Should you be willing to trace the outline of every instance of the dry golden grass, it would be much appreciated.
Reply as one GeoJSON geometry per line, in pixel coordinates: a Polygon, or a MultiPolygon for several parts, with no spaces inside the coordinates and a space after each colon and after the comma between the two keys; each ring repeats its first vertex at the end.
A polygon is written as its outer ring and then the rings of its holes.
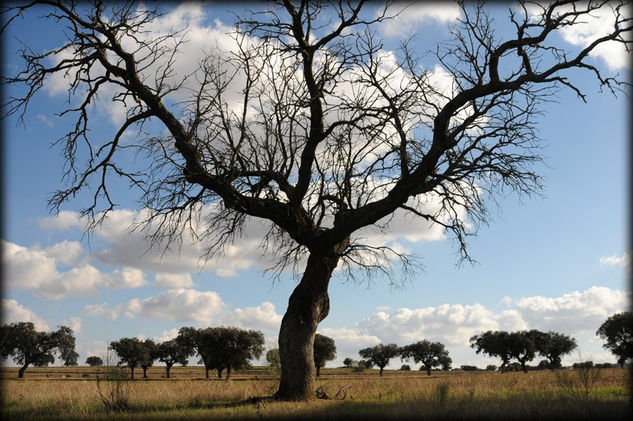
{"type": "Polygon", "coordinates": [[[249,398],[271,396],[278,384],[263,368],[240,373],[229,383],[217,379],[203,380],[204,371],[196,367],[176,367],[171,371],[175,378],[159,380],[165,369],[155,366],[149,374],[154,380],[136,380],[129,383],[129,409],[123,413],[106,412],[97,392],[97,383],[93,377],[74,376],[61,378],[64,372],[90,373],[88,369],[66,368],[27,371],[26,379],[4,378],[2,388],[4,419],[166,419],[189,419],[266,418],[271,419],[304,417],[317,418],[448,418],[452,419],[562,417],[572,414],[576,418],[626,419],[632,413],[629,405],[627,371],[619,369],[603,369],[590,398],[566,394],[559,384],[555,372],[537,371],[526,373],[468,372],[435,372],[428,378],[425,373],[391,371],[381,378],[372,370],[361,373],[338,369],[325,370],[317,383],[332,398],[342,389],[346,399],[317,400],[306,403],[255,402],[249,398]]]}

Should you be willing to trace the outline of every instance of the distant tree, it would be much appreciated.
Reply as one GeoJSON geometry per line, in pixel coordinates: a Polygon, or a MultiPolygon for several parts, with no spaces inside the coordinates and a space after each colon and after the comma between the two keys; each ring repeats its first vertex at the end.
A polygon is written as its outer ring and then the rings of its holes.
{"type": "Polygon", "coordinates": [[[78,361],[79,355],[76,351],[73,351],[68,354],[68,358],[64,361],[64,366],[76,366],[78,365],[78,361]]]}
{"type": "Polygon", "coordinates": [[[489,356],[501,358],[502,363],[499,369],[500,371],[504,371],[505,366],[507,365],[512,357],[510,351],[508,341],[509,333],[505,331],[490,331],[490,330],[480,335],[476,335],[470,338],[471,347],[475,349],[477,354],[482,353],[489,355],[489,356]]]}
{"type": "Polygon", "coordinates": [[[486,367],[486,371],[496,371],[497,367],[496,365],[487,365],[486,367]]]}
{"type": "Polygon", "coordinates": [[[427,340],[425,340],[403,347],[400,354],[402,359],[413,359],[415,363],[422,363],[423,367],[427,372],[427,376],[431,374],[431,368],[441,366],[448,356],[448,352],[443,344],[439,342],[431,342],[427,340]]]}
{"type": "Polygon", "coordinates": [[[451,370],[452,360],[448,355],[448,352],[447,354],[441,357],[439,363],[440,361],[441,368],[443,371],[447,371],[451,370]]]}
{"type": "Polygon", "coordinates": [[[184,366],[188,363],[188,358],[193,354],[194,350],[192,346],[186,341],[180,340],[178,337],[164,342],[157,345],[156,354],[158,360],[165,363],[166,371],[166,377],[170,379],[170,370],[174,364],[180,364],[184,366]]]}
{"type": "Polygon", "coordinates": [[[575,339],[563,334],[554,332],[547,332],[547,333],[536,330],[530,330],[527,334],[533,340],[536,351],[542,356],[548,359],[549,363],[548,368],[553,369],[562,368],[561,356],[570,353],[578,346],[575,339]]]}
{"type": "Polygon", "coordinates": [[[472,365],[461,365],[460,368],[461,370],[466,371],[477,371],[481,370],[476,366],[472,365]]]}
{"type": "Polygon", "coordinates": [[[616,314],[608,318],[597,330],[596,334],[607,341],[602,347],[610,350],[617,358],[617,363],[623,368],[626,361],[633,359],[633,314],[630,310],[625,312],[616,314]]]}
{"type": "Polygon", "coordinates": [[[222,378],[222,371],[227,370],[226,378],[228,382],[232,370],[246,368],[250,366],[249,360],[260,357],[264,348],[264,338],[261,332],[230,327],[211,327],[203,329],[197,329],[190,327],[180,328],[180,334],[184,341],[192,345],[200,357],[200,362],[204,364],[207,379],[211,368],[217,370],[218,378],[222,378]]]}
{"type": "Polygon", "coordinates": [[[145,357],[144,352],[143,343],[137,338],[122,338],[121,340],[110,342],[110,349],[115,352],[119,359],[118,365],[124,365],[130,368],[130,376],[133,381],[134,377],[134,371],[137,366],[139,366],[145,357]]]}
{"type": "Polygon", "coordinates": [[[320,374],[320,369],[325,365],[327,361],[333,360],[336,356],[336,348],[334,340],[331,338],[320,334],[316,334],[314,340],[313,351],[314,349],[314,361],[316,368],[316,376],[318,377],[320,374]]]}
{"type": "Polygon", "coordinates": [[[400,348],[395,344],[380,344],[373,347],[364,348],[359,351],[359,355],[364,359],[373,363],[371,364],[378,366],[380,370],[379,374],[382,376],[384,367],[386,367],[389,363],[390,359],[395,357],[400,354],[400,348]]]}
{"type": "Polygon", "coordinates": [[[353,366],[355,362],[352,358],[346,357],[343,361],[344,366],[349,368],[353,366]]]}
{"type": "Polygon", "coordinates": [[[101,366],[103,365],[103,361],[100,357],[96,356],[89,356],[86,360],[86,364],[87,364],[90,366],[101,366]]]}
{"type": "Polygon", "coordinates": [[[143,371],[143,379],[149,378],[147,376],[147,369],[152,366],[154,362],[158,357],[158,346],[152,339],[147,339],[141,342],[141,352],[140,356],[139,363],[143,371]]]}
{"type": "Polygon", "coordinates": [[[75,351],[75,338],[71,328],[61,325],[57,331],[49,332],[36,331],[32,322],[18,322],[0,326],[0,358],[5,359],[12,357],[15,362],[21,365],[17,377],[22,378],[29,365],[44,366],[54,362],[56,355],[70,365],[76,364],[78,355],[75,351]]]}
{"type": "Polygon", "coordinates": [[[266,355],[266,359],[270,366],[273,371],[278,374],[280,372],[281,364],[280,360],[279,349],[278,348],[274,348],[267,351],[266,355]]]}
{"type": "Polygon", "coordinates": [[[411,369],[412,368],[408,365],[407,364],[403,364],[400,369],[402,371],[410,371],[411,369]]]}
{"type": "Polygon", "coordinates": [[[594,367],[594,365],[593,361],[581,361],[583,362],[574,363],[572,366],[573,370],[574,369],[590,368],[594,367]]]}
{"type": "Polygon", "coordinates": [[[519,362],[524,373],[527,373],[527,362],[531,361],[534,359],[536,351],[534,340],[527,331],[519,331],[517,332],[511,332],[508,336],[508,346],[511,357],[516,359],[519,362]]]}
{"type": "Polygon", "coordinates": [[[199,358],[198,362],[203,364],[205,368],[205,378],[209,379],[209,371],[214,369],[217,370],[218,378],[221,378],[224,367],[221,362],[219,348],[221,342],[218,329],[212,328],[198,329],[191,327],[184,327],[179,330],[179,336],[186,344],[194,349],[199,358]]]}

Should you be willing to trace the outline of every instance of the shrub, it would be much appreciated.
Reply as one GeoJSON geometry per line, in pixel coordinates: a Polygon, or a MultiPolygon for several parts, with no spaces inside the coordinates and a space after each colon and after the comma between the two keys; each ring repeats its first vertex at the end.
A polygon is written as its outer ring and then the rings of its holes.
{"type": "Polygon", "coordinates": [[[408,365],[407,364],[403,364],[400,368],[400,370],[405,371],[410,371],[411,369],[412,368],[408,365]]]}
{"type": "Polygon", "coordinates": [[[486,370],[489,371],[496,371],[497,367],[496,365],[487,365],[486,370]]]}

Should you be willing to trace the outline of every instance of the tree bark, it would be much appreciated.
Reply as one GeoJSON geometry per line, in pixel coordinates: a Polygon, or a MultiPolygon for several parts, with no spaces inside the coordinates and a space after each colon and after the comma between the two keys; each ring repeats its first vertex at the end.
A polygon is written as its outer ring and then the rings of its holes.
{"type": "Polygon", "coordinates": [[[207,366],[205,366],[206,375],[205,376],[206,379],[209,379],[209,367],[207,366]]]}
{"type": "Polygon", "coordinates": [[[320,377],[320,368],[321,368],[320,366],[316,366],[316,377],[320,377]]]}
{"type": "Polygon", "coordinates": [[[134,380],[134,367],[132,366],[130,366],[131,374],[131,380],[134,380]]]}
{"type": "Polygon", "coordinates": [[[166,378],[170,378],[170,374],[171,366],[170,364],[166,364],[166,378]]]}
{"type": "Polygon", "coordinates": [[[146,366],[142,366],[143,372],[143,377],[144,379],[148,378],[146,372],[148,367],[146,366]]]}
{"type": "Polygon", "coordinates": [[[29,364],[28,362],[21,367],[20,368],[18,372],[18,378],[23,378],[24,376],[24,374],[29,364]]]}
{"type": "Polygon", "coordinates": [[[222,379],[222,373],[224,369],[222,366],[221,368],[217,368],[217,373],[218,379],[222,379]]]}
{"type": "Polygon", "coordinates": [[[231,366],[230,364],[227,368],[227,373],[225,381],[227,381],[227,383],[229,379],[231,374],[231,366]]]}
{"type": "Polygon", "coordinates": [[[314,398],[314,383],[315,367],[313,350],[314,338],[318,324],[329,314],[329,297],[327,292],[329,281],[339,259],[338,255],[334,251],[328,255],[318,255],[311,252],[302,279],[290,296],[287,310],[282,320],[279,338],[279,348],[281,364],[280,386],[274,397],[279,400],[290,401],[306,401],[314,398]]]}
{"type": "Polygon", "coordinates": [[[427,372],[427,376],[430,376],[431,374],[431,367],[429,366],[428,365],[426,370],[427,372]]]}
{"type": "Polygon", "coordinates": [[[385,367],[380,367],[379,365],[379,376],[382,377],[383,375],[383,368],[385,367]]]}

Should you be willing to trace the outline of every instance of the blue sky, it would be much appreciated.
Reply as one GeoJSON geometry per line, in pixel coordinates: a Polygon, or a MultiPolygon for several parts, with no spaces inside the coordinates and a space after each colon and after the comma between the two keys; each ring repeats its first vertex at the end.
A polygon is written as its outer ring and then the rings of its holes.
{"type": "MultiPolygon", "coordinates": [[[[450,236],[430,233],[415,243],[398,236],[398,241],[421,259],[424,268],[405,284],[394,288],[382,277],[356,284],[339,277],[330,282],[331,312],[318,331],[336,339],[339,351],[336,366],[346,357],[359,358],[356,350],[382,342],[403,345],[424,339],[446,343],[455,365],[499,363],[477,354],[467,346],[468,337],[488,329],[535,329],[560,331],[577,338],[582,359],[615,362],[594,333],[604,319],[628,307],[627,179],[628,99],[598,92],[598,86],[589,73],[577,73],[574,80],[587,92],[588,102],[583,104],[571,90],[561,90],[553,103],[543,104],[538,126],[545,163],[537,167],[545,182],[541,196],[496,195],[498,205],[490,203],[491,221],[470,240],[470,253],[479,263],[457,266],[456,245],[450,236]]],[[[31,104],[23,127],[12,116],[4,123],[4,255],[5,273],[3,307],[5,322],[31,320],[46,329],[65,323],[75,328],[81,363],[90,354],[104,355],[108,342],[130,335],[166,340],[181,326],[235,325],[264,331],[268,347],[274,347],[280,320],[295,282],[287,272],[276,283],[263,273],[256,226],[224,257],[199,265],[200,244],[185,244],[180,255],[168,254],[159,262],[152,253],[142,254],[147,246],[140,235],[127,231],[139,211],[133,192],[118,183],[113,186],[119,208],[103,226],[87,239],[76,213],[86,204],[81,195],[64,206],[59,218],[49,213],[46,200],[61,184],[63,161],[60,148],[49,145],[63,133],[69,121],[55,116],[66,97],[63,79],[49,80],[31,104]]],[[[449,36],[448,27],[458,14],[450,4],[440,6],[417,5],[397,20],[377,29],[387,51],[396,49],[399,41],[414,34],[421,53],[449,36]]],[[[4,72],[13,73],[19,66],[16,37],[38,50],[59,46],[63,41],[60,27],[28,13],[11,26],[5,40],[4,72]]],[[[166,17],[196,33],[220,40],[233,21],[228,5],[183,5],[166,17]]],[[[615,46],[592,58],[592,63],[607,74],[627,75],[629,59],[615,46]]],[[[118,112],[105,100],[94,108],[92,135],[99,136],[112,129],[118,112]]],[[[597,20],[578,30],[558,37],[558,44],[576,52],[581,35],[605,24],[597,20]]],[[[500,25],[508,9],[503,7],[492,11],[500,25]]],[[[577,352],[563,360],[568,364],[581,358],[577,352]]],[[[431,69],[437,64],[429,56],[423,63],[431,69]]],[[[498,33],[503,35],[508,26],[498,26],[498,33]]],[[[423,229],[406,223],[404,229],[423,229]]]]}

